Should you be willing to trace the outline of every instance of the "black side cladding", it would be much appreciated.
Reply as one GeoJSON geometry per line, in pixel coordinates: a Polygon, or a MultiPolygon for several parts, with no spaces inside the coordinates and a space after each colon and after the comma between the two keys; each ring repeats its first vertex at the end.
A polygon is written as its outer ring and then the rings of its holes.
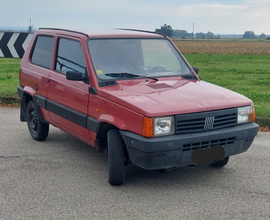
{"type": "MultiPolygon", "coordinates": [[[[94,132],[96,132],[99,124],[98,120],[85,114],[79,112],[69,108],[50,100],[40,95],[36,94],[33,97],[33,101],[36,106],[38,107],[37,109],[37,113],[41,122],[42,122],[46,124],[48,123],[43,119],[42,114],[40,110],[40,107],[49,111],[72,122],[90,130],[94,132]]],[[[25,99],[23,87],[19,86],[17,89],[21,100],[21,112],[20,119],[22,122],[27,120],[26,119],[26,99],[25,99]]]]}
{"type": "Polygon", "coordinates": [[[46,105],[47,109],[48,110],[64,118],[81,126],[86,128],[87,126],[86,120],[87,116],[87,115],[81,113],[66,107],[55,102],[47,99],[46,101],[46,105]]]}
{"type": "Polygon", "coordinates": [[[87,128],[92,131],[95,132],[96,132],[99,124],[99,121],[96,119],[89,116],[87,119],[87,128]]]}

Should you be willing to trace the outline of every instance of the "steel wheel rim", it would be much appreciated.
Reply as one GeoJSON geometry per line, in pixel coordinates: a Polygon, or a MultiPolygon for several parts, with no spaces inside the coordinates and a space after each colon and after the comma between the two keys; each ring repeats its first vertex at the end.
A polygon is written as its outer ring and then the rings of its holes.
{"type": "Polygon", "coordinates": [[[29,124],[31,129],[33,133],[37,133],[38,129],[38,123],[39,125],[38,121],[38,117],[36,111],[33,109],[31,109],[30,115],[30,119],[29,124]]]}

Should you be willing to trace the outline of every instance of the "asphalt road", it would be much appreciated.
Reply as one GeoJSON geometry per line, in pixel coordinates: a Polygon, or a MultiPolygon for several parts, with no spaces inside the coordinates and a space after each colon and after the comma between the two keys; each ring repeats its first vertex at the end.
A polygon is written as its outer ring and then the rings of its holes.
{"type": "Polygon", "coordinates": [[[229,162],[223,169],[216,168],[206,165],[162,173],[144,170],[132,165],[127,168],[126,181],[124,185],[117,187],[110,186],[107,180],[107,155],[100,153],[83,142],[51,126],[49,136],[44,142],[35,142],[28,133],[27,124],[19,121],[19,109],[5,108],[0,108],[0,219],[10,220],[17,219],[140,219],[249,219],[270,219],[270,133],[259,133],[250,149],[243,154],[231,157],[229,162]]]}

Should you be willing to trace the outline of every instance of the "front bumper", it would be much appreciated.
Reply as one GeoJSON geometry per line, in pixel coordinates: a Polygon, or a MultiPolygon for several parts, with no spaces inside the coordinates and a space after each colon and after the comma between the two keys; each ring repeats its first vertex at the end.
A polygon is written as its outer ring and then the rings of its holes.
{"type": "Polygon", "coordinates": [[[175,135],[151,138],[146,138],[140,135],[127,131],[119,131],[126,145],[131,162],[136,165],[145,169],[164,169],[191,164],[195,164],[190,156],[194,150],[199,148],[204,149],[210,148],[215,145],[220,145],[224,147],[226,157],[244,152],[250,147],[258,131],[259,126],[254,123],[249,123],[228,128],[205,132],[175,135]]]}

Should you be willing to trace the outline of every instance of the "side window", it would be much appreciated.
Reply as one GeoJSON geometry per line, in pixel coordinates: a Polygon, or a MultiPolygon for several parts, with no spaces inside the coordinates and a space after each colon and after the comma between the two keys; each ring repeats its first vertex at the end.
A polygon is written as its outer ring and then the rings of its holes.
{"type": "Polygon", "coordinates": [[[83,53],[82,48],[80,42],[63,38],[60,38],[58,42],[58,52],[57,50],[55,69],[56,71],[61,73],[66,74],[67,71],[75,71],[80,72],[84,74],[85,72],[86,67],[83,53]]]}
{"type": "Polygon", "coordinates": [[[51,36],[38,36],[32,53],[31,58],[31,63],[44,67],[49,69],[51,68],[51,64],[53,48],[54,38],[51,36]]]}

